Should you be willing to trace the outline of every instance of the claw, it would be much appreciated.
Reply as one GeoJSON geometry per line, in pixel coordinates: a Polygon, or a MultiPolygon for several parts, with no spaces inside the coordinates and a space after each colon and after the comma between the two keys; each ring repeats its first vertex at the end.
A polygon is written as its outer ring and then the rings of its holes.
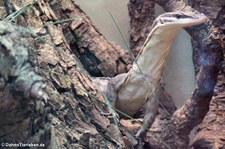
{"type": "Polygon", "coordinates": [[[137,138],[144,138],[145,137],[148,130],[144,127],[141,127],[138,131],[135,136],[137,138]]]}
{"type": "Polygon", "coordinates": [[[38,81],[40,82],[36,82],[35,85],[34,83],[31,89],[30,90],[30,97],[35,99],[39,99],[39,100],[35,100],[35,110],[38,111],[44,107],[47,102],[47,99],[49,99],[49,97],[45,91],[44,90],[45,86],[46,88],[46,83],[42,82],[44,81],[38,81]],[[41,98],[43,100],[40,100],[41,98]]]}
{"type": "Polygon", "coordinates": [[[45,92],[43,90],[45,86],[45,83],[41,81],[38,81],[40,82],[36,82],[35,85],[34,83],[30,90],[30,97],[34,98],[35,99],[40,99],[44,96],[45,92]]]}
{"type": "MultiPolygon", "coordinates": [[[[133,147],[136,149],[143,149],[143,148],[145,144],[144,140],[141,138],[136,138],[137,140],[137,144],[133,147]]],[[[135,135],[135,137],[136,137],[136,136],[135,135]]]]}

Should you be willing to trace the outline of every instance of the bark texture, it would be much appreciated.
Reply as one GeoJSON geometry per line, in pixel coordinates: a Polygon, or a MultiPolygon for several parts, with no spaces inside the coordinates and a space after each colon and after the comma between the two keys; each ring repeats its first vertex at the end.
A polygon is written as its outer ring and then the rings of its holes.
{"type": "MultiPolygon", "coordinates": [[[[213,148],[217,149],[225,147],[225,139],[224,141],[225,135],[225,117],[224,113],[225,105],[224,99],[225,101],[225,92],[224,84],[225,80],[224,75],[224,66],[222,62],[220,69],[220,73],[217,80],[218,81],[215,89],[213,98],[210,104],[210,108],[209,111],[203,121],[198,127],[197,130],[197,134],[194,141],[193,146],[193,148],[197,149],[200,148],[204,148],[206,149],[213,148]]],[[[225,1],[213,1],[213,2],[208,0],[204,1],[197,0],[193,0],[192,2],[193,8],[198,9],[198,10],[203,12],[209,17],[212,22],[212,24],[216,26],[218,28],[219,32],[218,37],[220,40],[221,44],[223,48],[223,55],[224,55],[225,35],[225,12],[224,8],[225,4],[225,1]]],[[[199,63],[194,63],[197,64],[199,63]]]]}
{"type": "Polygon", "coordinates": [[[134,0],[130,0],[129,4],[128,2],[128,7],[130,19],[130,31],[129,29],[130,37],[130,46],[135,56],[137,56],[143,45],[147,36],[150,32],[151,28],[151,24],[152,24],[155,18],[155,3],[151,1],[147,0],[140,0],[142,1],[134,0]]]}
{"type": "MultiPolygon", "coordinates": [[[[41,131],[40,124],[38,127],[37,123],[42,123],[42,120],[40,116],[44,114],[45,112],[43,108],[45,104],[46,96],[43,91],[43,87],[45,86],[44,79],[39,75],[37,73],[32,65],[30,57],[28,51],[29,47],[28,41],[24,38],[20,38],[21,34],[19,30],[16,26],[10,25],[8,23],[0,22],[0,71],[0,120],[0,143],[10,143],[23,142],[25,139],[28,143],[30,141],[30,137],[40,129],[41,131]]],[[[38,143],[35,139],[32,143],[38,143]]],[[[4,148],[4,144],[1,144],[1,148],[4,148]]],[[[47,132],[50,128],[45,127],[47,132]]],[[[43,136],[43,133],[39,134],[43,136]]]]}
{"type": "MultiPolygon", "coordinates": [[[[24,27],[17,30],[26,34],[29,41],[24,40],[21,36],[10,24],[3,24],[4,27],[9,27],[9,30],[1,30],[1,40],[0,59],[1,93],[0,114],[1,120],[0,125],[0,143],[43,143],[46,148],[54,149],[73,148],[118,148],[123,141],[118,139],[118,135],[116,125],[112,122],[114,121],[101,114],[110,111],[100,102],[103,98],[96,91],[89,77],[79,65],[79,61],[73,53],[66,41],[63,35],[61,25],[52,23],[54,21],[58,19],[50,7],[48,3],[40,0],[31,7],[28,8],[24,14],[13,20],[24,27]],[[49,96],[39,96],[33,93],[39,93],[39,86],[34,85],[42,81],[42,78],[34,72],[33,65],[26,65],[30,61],[35,62],[39,69],[40,74],[47,80],[47,84],[46,89],[41,92],[46,92],[49,96]],[[47,98],[48,102],[37,102],[47,98]],[[28,47],[30,46],[29,57],[27,53],[28,47]],[[4,68],[10,68],[5,70],[4,68]],[[30,76],[32,73],[32,79],[30,76]]],[[[24,2],[11,0],[10,7],[13,12],[33,2],[28,0],[24,2]]],[[[2,5],[3,14],[10,10],[2,5]]],[[[0,3],[4,5],[9,3],[0,3]]]]}
{"type": "Polygon", "coordinates": [[[65,19],[79,17],[63,24],[63,32],[72,50],[80,60],[84,66],[84,67],[92,76],[99,77],[104,76],[111,77],[117,74],[126,72],[129,68],[132,63],[129,54],[118,46],[114,44],[109,43],[106,39],[96,28],[92,23],[89,17],[82,11],[78,5],[76,5],[74,1],[70,0],[64,0],[60,1],[50,1],[51,7],[56,14],[58,19],[63,20],[65,19]]]}

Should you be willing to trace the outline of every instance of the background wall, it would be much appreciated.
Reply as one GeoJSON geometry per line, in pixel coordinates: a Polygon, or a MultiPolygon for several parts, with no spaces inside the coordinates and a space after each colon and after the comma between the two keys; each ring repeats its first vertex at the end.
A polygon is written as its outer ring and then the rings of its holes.
{"type": "Polygon", "coordinates": [[[112,13],[112,14],[118,23],[122,31],[124,36],[125,36],[127,41],[129,41],[129,36],[128,32],[129,28],[129,19],[128,15],[127,4],[129,0],[79,0],[75,0],[75,1],[87,14],[91,19],[94,24],[108,40],[109,41],[114,42],[121,46],[123,49],[127,49],[125,44],[117,28],[116,27],[114,22],[108,12],[112,13]]]}
{"type": "MultiPolygon", "coordinates": [[[[171,52],[168,58],[166,67],[164,71],[163,79],[166,84],[166,89],[170,94],[173,98],[177,106],[180,107],[190,95],[192,90],[194,86],[194,70],[192,60],[192,51],[191,47],[190,38],[188,34],[182,29],[178,34],[174,42],[172,47],[171,52]]],[[[129,19],[127,7],[128,0],[95,0],[93,3],[93,0],[76,0],[76,3],[80,5],[82,9],[86,12],[96,26],[100,31],[109,41],[114,42],[121,46],[122,48],[127,49],[125,44],[123,41],[121,36],[112,19],[107,11],[111,12],[117,21],[128,42],[129,40],[129,36],[128,32],[129,28],[129,19]]],[[[161,13],[164,11],[158,6],[156,6],[156,15],[161,13]]]]}

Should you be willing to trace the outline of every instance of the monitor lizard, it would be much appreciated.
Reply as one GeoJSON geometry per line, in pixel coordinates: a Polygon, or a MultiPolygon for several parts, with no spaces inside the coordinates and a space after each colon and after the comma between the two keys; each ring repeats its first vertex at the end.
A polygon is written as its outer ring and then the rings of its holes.
{"type": "Polygon", "coordinates": [[[145,105],[146,112],[143,121],[143,125],[136,134],[136,138],[141,138],[145,137],[146,133],[153,123],[158,110],[159,103],[158,102],[158,98],[160,94],[160,86],[159,84],[167,56],[168,56],[172,43],[177,33],[181,28],[186,27],[198,25],[207,22],[207,18],[204,14],[189,12],[176,11],[162,14],[156,18],[152,25],[152,29],[147,38],[139,54],[133,64],[132,68],[126,73],[120,74],[112,78],[94,78],[93,80],[100,92],[103,92],[111,103],[117,109],[131,116],[138,112],[143,105],[145,105]]]}

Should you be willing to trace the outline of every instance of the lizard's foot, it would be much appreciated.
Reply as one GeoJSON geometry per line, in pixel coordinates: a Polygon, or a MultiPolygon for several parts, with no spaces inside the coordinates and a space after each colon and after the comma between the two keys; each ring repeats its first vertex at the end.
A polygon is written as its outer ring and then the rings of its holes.
{"type": "Polygon", "coordinates": [[[146,143],[147,143],[144,139],[146,135],[147,131],[144,127],[141,127],[137,133],[136,132],[135,137],[137,141],[137,144],[133,147],[136,149],[143,149],[146,143]]]}
{"type": "Polygon", "coordinates": [[[134,149],[152,149],[155,147],[151,146],[151,144],[149,142],[142,138],[136,138],[137,142],[137,143],[134,147],[134,149]]]}
{"type": "Polygon", "coordinates": [[[144,127],[142,126],[135,135],[136,140],[137,139],[141,138],[145,138],[146,134],[148,130],[144,127]]]}
{"type": "Polygon", "coordinates": [[[137,144],[133,147],[136,149],[143,149],[144,146],[146,142],[145,142],[143,138],[136,138],[137,140],[137,144]]]}

